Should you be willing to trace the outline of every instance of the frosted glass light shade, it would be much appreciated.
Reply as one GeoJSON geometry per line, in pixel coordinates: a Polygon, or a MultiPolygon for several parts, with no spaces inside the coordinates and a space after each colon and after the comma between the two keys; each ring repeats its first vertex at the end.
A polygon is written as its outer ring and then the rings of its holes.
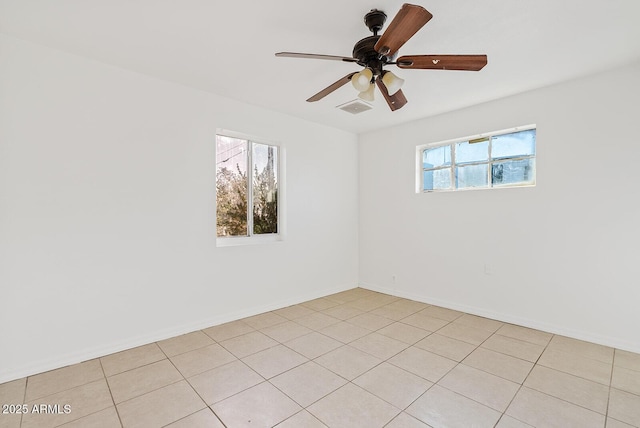
{"type": "Polygon", "coordinates": [[[382,77],[382,81],[387,89],[389,95],[394,95],[402,86],[405,80],[398,77],[391,72],[387,71],[382,77]]]}
{"type": "Polygon", "coordinates": [[[370,83],[368,88],[364,91],[361,91],[358,96],[361,99],[372,102],[374,101],[374,93],[375,85],[372,83],[370,83]]]}
{"type": "Polygon", "coordinates": [[[369,87],[373,74],[372,70],[368,68],[364,68],[361,72],[355,74],[351,79],[352,84],[357,91],[361,92],[366,91],[369,87]]]}

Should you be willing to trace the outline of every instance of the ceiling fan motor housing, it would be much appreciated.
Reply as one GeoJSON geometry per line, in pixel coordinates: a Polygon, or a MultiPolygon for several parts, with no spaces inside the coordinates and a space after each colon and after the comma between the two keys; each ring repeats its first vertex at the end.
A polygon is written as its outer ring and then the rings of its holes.
{"type": "Polygon", "coordinates": [[[362,39],[356,43],[353,49],[353,57],[357,59],[360,66],[371,68],[375,75],[379,75],[382,71],[382,66],[391,62],[394,61],[396,54],[389,56],[379,54],[374,48],[374,47],[380,36],[374,35],[362,39]]]}

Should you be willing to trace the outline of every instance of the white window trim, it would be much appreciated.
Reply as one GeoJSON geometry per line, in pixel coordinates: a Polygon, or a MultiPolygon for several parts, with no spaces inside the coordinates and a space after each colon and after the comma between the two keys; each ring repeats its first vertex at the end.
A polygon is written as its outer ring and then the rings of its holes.
{"type": "MultiPolygon", "coordinates": [[[[250,135],[226,129],[218,128],[215,134],[234,138],[246,140],[250,143],[264,144],[278,147],[278,153],[277,165],[278,173],[278,233],[270,234],[263,234],[247,236],[235,236],[217,237],[217,227],[214,227],[214,233],[216,240],[216,247],[228,247],[248,245],[255,245],[282,242],[285,240],[286,232],[285,209],[286,193],[285,189],[286,175],[285,165],[286,153],[284,145],[280,142],[250,135]]],[[[253,217],[248,210],[247,215],[248,227],[250,224],[252,230],[253,217]]],[[[253,186],[248,186],[248,193],[247,198],[252,198],[253,186]]],[[[251,165],[252,150],[248,150],[248,165],[251,165]]],[[[214,166],[218,160],[214,155],[214,166]]],[[[214,213],[218,213],[215,208],[214,213]]],[[[217,224],[217,214],[215,216],[217,224]]]]}
{"type": "MultiPolygon", "coordinates": [[[[536,183],[530,184],[502,185],[487,187],[474,187],[455,189],[454,188],[441,190],[423,190],[424,171],[422,159],[424,150],[458,143],[478,139],[489,138],[494,136],[535,129],[538,129],[536,124],[521,126],[495,131],[431,143],[420,145],[416,147],[416,173],[415,190],[416,194],[469,191],[510,188],[535,187],[536,183]]],[[[452,165],[455,161],[455,149],[452,152],[452,165]]],[[[537,143],[535,157],[537,163],[537,143]]],[[[480,165],[488,162],[476,162],[480,165]]],[[[491,159],[491,153],[489,153],[489,159],[491,159]]],[[[449,167],[454,174],[453,168],[449,167]]],[[[453,184],[453,176],[451,181],[453,184]]]]}

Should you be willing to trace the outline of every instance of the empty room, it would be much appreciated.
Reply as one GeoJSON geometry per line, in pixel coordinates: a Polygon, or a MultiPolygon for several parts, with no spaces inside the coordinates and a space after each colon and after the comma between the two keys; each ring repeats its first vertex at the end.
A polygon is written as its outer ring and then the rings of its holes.
{"type": "Polygon", "coordinates": [[[601,2],[534,0],[426,0],[409,4],[394,0],[305,2],[0,0],[0,428],[47,427],[478,428],[640,428],[640,175],[633,166],[640,149],[634,127],[640,119],[640,3],[636,0],[601,2]]]}

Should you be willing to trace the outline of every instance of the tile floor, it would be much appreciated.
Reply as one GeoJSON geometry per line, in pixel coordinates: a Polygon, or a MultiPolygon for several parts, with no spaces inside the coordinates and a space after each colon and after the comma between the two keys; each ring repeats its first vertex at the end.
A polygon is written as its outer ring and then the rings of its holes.
{"type": "Polygon", "coordinates": [[[0,403],[28,404],[71,405],[71,413],[10,415],[0,414],[0,427],[203,427],[358,428],[493,427],[504,428],[539,427],[619,428],[640,427],[640,355],[357,288],[308,302],[221,325],[0,385],[0,403]]]}

